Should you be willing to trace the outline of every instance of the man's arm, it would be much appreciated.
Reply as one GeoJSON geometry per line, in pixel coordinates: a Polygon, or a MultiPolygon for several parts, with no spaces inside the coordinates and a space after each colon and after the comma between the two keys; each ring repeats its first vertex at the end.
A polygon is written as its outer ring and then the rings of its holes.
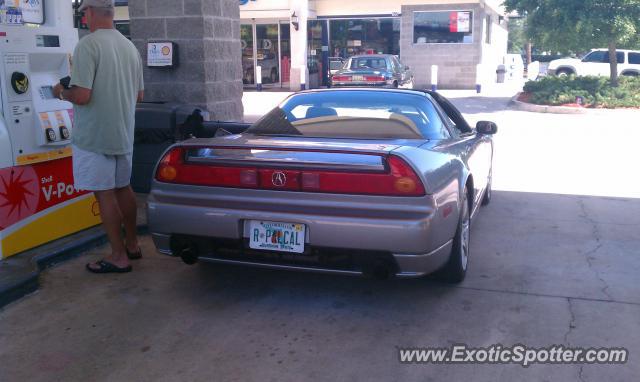
{"type": "Polygon", "coordinates": [[[57,98],[63,99],[77,105],[85,105],[89,103],[91,99],[92,90],[78,86],[73,86],[69,89],[65,89],[61,84],[54,85],[53,92],[54,96],[57,98]]]}
{"type": "Polygon", "coordinates": [[[138,92],[137,101],[139,103],[143,101],[144,99],[144,91],[142,90],[138,92]]]}

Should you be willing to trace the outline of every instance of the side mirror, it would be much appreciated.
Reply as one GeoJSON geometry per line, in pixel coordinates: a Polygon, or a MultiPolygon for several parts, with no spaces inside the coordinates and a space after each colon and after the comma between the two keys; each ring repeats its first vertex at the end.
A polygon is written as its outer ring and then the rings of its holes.
{"type": "Polygon", "coordinates": [[[479,134],[491,135],[497,133],[497,126],[494,122],[486,121],[478,121],[476,125],[476,129],[479,134]]]}

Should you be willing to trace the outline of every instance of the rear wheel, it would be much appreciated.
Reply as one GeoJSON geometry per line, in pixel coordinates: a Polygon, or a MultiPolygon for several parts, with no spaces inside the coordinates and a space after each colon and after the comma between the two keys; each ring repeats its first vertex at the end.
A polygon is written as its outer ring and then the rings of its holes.
{"type": "Polygon", "coordinates": [[[463,199],[461,201],[461,213],[453,243],[452,251],[449,260],[443,269],[439,271],[438,276],[444,281],[452,283],[458,283],[464,280],[468,266],[470,242],[470,215],[468,191],[465,186],[463,199]]]}
{"type": "Polygon", "coordinates": [[[572,71],[568,69],[560,69],[556,72],[558,77],[564,77],[575,74],[572,71]]]}

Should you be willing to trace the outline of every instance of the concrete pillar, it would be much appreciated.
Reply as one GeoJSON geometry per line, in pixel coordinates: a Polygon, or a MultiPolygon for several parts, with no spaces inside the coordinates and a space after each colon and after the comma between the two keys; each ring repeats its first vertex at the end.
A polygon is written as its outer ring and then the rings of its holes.
{"type": "Polygon", "coordinates": [[[238,0],[129,0],[130,23],[132,40],[139,50],[145,63],[145,99],[151,101],[165,101],[195,104],[209,111],[212,120],[240,121],[243,117],[239,6],[238,0]],[[172,41],[178,45],[179,65],[176,69],[154,69],[146,68],[146,46],[148,41],[172,41]]]}
{"type": "Polygon", "coordinates": [[[307,65],[307,23],[309,15],[309,7],[308,0],[290,0],[290,15],[294,12],[298,18],[298,31],[291,25],[290,33],[291,43],[291,62],[290,85],[290,90],[295,91],[300,90],[301,71],[304,70],[307,88],[309,88],[309,77],[307,65]]]}

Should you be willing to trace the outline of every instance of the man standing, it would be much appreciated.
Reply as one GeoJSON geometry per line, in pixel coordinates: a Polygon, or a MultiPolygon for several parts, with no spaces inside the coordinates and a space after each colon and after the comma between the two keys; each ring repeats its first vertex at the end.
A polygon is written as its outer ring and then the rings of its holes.
{"type": "Polygon", "coordinates": [[[129,260],[142,257],[136,234],[136,200],[130,185],[136,103],[143,99],[142,61],[136,47],[113,27],[114,0],[84,0],[79,10],[84,12],[91,34],[80,40],[74,52],[70,87],[66,89],[59,84],[54,87],[54,95],[74,104],[74,128],[72,140],[74,182],[78,189],[93,191],[99,204],[102,222],[110,242],[112,254],[97,262],[87,264],[87,269],[93,273],[128,272],[132,270],[129,260]],[[122,224],[125,229],[125,242],[121,236],[122,224]]]}

